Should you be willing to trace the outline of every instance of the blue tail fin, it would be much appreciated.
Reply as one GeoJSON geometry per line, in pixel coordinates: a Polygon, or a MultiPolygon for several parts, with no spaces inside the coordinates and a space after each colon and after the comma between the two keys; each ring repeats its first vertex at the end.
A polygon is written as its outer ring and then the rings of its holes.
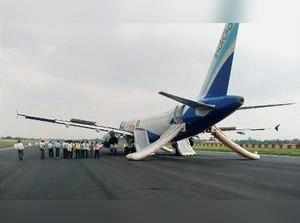
{"type": "Polygon", "coordinates": [[[229,83],[231,70],[234,54],[239,25],[238,23],[230,23],[226,25],[218,46],[212,62],[209,69],[206,79],[203,85],[198,99],[204,98],[213,97],[223,96],[227,94],[228,86],[229,83]]]}

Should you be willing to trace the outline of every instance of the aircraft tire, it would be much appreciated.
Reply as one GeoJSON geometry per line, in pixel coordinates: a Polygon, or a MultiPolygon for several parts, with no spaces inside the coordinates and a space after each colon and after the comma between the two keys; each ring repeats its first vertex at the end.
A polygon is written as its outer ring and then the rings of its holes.
{"type": "Polygon", "coordinates": [[[131,152],[130,151],[129,147],[126,146],[124,149],[124,154],[127,155],[131,152]]]}

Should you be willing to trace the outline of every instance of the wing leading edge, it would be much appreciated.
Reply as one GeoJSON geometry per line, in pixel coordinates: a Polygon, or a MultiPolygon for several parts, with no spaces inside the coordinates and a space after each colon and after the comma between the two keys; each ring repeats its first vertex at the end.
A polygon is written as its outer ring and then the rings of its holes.
{"type": "Polygon", "coordinates": [[[78,119],[63,120],[57,119],[52,119],[43,117],[35,116],[19,113],[17,113],[17,116],[21,116],[27,119],[45,122],[56,124],[64,125],[67,127],[71,127],[69,126],[94,130],[98,132],[102,131],[104,132],[108,132],[112,131],[123,135],[128,135],[132,136],[133,134],[134,133],[130,132],[120,129],[108,126],[98,125],[97,126],[96,122],[89,121],[78,119]]]}
{"type": "Polygon", "coordinates": [[[247,106],[243,106],[238,109],[238,110],[242,110],[257,109],[262,108],[275,107],[284,106],[293,105],[296,103],[283,103],[279,104],[269,104],[263,105],[247,106]]]}

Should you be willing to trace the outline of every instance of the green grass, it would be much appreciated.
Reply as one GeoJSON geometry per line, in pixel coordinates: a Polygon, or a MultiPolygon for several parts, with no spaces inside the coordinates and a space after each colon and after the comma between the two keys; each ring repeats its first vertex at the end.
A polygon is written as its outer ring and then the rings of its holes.
{"type": "MultiPolygon", "coordinates": [[[[245,148],[248,150],[252,152],[258,152],[258,154],[275,155],[297,156],[300,156],[300,149],[288,149],[270,148],[245,148]]],[[[195,151],[206,151],[225,152],[231,152],[233,151],[224,146],[222,147],[212,147],[197,145],[194,146],[195,151]]]]}
{"type": "Polygon", "coordinates": [[[6,139],[0,139],[0,150],[1,148],[5,148],[12,147],[17,141],[18,140],[6,139]]]}

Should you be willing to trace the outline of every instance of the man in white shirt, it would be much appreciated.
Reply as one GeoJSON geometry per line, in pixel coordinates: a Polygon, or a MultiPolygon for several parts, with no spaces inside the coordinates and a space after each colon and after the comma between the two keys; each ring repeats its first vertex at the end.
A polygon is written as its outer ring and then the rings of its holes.
{"type": "Polygon", "coordinates": [[[56,141],[55,141],[54,145],[55,149],[55,153],[56,159],[59,159],[60,157],[60,150],[62,145],[61,144],[58,140],[56,141]]]}
{"type": "Polygon", "coordinates": [[[45,159],[45,150],[46,144],[44,140],[41,140],[40,145],[39,143],[39,147],[41,152],[41,157],[39,158],[44,159],[45,159]]]}
{"type": "Polygon", "coordinates": [[[20,141],[22,140],[18,140],[18,141],[14,146],[14,147],[18,152],[18,158],[19,160],[23,160],[24,154],[24,148],[25,148],[22,142],[20,141]]]}
{"type": "Polygon", "coordinates": [[[48,154],[49,158],[53,158],[54,153],[53,152],[53,145],[51,141],[49,141],[47,145],[48,150],[48,154]]]}
{"type": "Polygon", "coordinates": [[[63,152],[63,159],[67,159],[68,155],[68,149],[67,151],[68,143],[67,142],[63,142],[62,144],[63,152]]]}
{"type": "Polygon", "coordinates": [[[84,154],[85,152],[84,157],[86,160],[88,157],[89,152],[90,148],[89,142],[87,140],[84,145],[84,148],[85,151],[84,154]]]}
{"type": "Polygon", "coordinates": [[[68,142],[67,145],[67,157],[68,159],[72,159],[73,155],[72,153],[74,153],[72,151],[73,147],[71,142],[68,142]]]}

